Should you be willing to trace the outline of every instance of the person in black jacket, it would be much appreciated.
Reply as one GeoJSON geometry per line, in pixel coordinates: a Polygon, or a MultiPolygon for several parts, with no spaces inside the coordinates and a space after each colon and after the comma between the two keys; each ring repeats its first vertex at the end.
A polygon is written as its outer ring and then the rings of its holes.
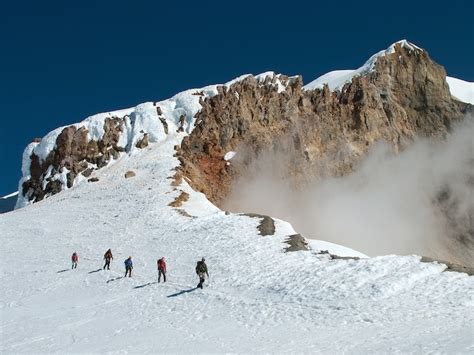
{"type": "Polygon", "coordinates": [[[209,277],[208,270],[207,266],[205,262],[205,258],[203,256],[202,260],[197,262],[196,269],[195,268],[197,276],[198,274],[199,279],[199,283],[197,286],[197,288],[199,288],[203,289],[203,284],[205,280],[206,274],[208,278],[209,277]]]}

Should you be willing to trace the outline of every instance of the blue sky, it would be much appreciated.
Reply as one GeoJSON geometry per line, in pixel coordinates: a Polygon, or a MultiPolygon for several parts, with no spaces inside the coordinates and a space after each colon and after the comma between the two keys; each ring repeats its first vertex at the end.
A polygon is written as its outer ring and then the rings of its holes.
{"type": "Polygon", "coordinates": [[[474,2],[452,0],[448,2],[424,1],[326,1],[322,2],[310,1],[195,1],[191,2],[151,1],[61,1],[11,1],[2,5],[0,17],[0,125],[1,153],[0,196],[16,190],[20,176],[22,150],[35,137],[41,137],[56,127],[79,121],[95,113],[132,106],[145,101],[164,99],[184,89],[224,82],[244,73],[258,73],[271,70],[291,75],[302,74],[306,83],[330,70],[357,68],[372,54],[398,40],[405,38],[428,50],[432,58],[445,67],[449,75],[474,82],[474,27],[472,19],[474,2]]]}

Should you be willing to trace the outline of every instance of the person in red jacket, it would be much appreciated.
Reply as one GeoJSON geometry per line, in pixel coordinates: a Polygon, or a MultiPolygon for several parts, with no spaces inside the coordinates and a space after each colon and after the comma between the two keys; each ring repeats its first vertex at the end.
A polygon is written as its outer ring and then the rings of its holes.
{"type": "Polygon", "coordinates": [[[72,255],[71,259],[72,261],[72,269],[78,268],[77,267],[78,259],[78,255],[75,251],[72,255]]]}
{"type": "Polygon", "coordinates": [[[166,282],[166,266],[165,257],[163,257],[157,261],[158,275],[158,283],[160,283],[161,277],[162,274],[163,276],[163,281],[166,282]]]}
{"type": "Polygon", "coordinates": [[[112,259],[113,261],[113,256],[111,250],[112,249],[108,249],[104,255],[105,265],[104,263],[103,269],[105,270],[107,267],[107,270],[110,270],[110,263],[112,259]]]}

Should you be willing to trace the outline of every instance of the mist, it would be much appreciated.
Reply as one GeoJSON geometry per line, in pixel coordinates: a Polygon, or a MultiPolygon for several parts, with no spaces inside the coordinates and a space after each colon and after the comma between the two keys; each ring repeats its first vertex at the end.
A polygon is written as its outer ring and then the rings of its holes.
{"type": "Polygon", "coordinates": [[[296,186],[288,168],[296,159],[292,158],[297,152],[280,149],[277,153],[268,151],[260,153],[233,184],[230,195],[224,207],[233,212],[253,212],[270,215],[289,221],[297,231],[308,238],[324,240],[350,247],[371,256],[391,254],[418,254],[474,267],[474,121],[470,116],[461,124],[453,127],[451,133],[442,141],[419,139],[399,154],[395,154],[392,147],[384,143],[375,144],[366,156],[361,160],[353,173],[343,177],[324,177],[316,170],[311,178],[296,186]]]}

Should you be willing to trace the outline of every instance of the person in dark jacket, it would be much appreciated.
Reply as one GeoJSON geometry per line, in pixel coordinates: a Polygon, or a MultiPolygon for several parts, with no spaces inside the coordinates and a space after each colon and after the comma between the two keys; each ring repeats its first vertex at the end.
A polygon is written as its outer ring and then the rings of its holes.
{"type": "Polygon", "coordinates": [[[205,262],[205,258],[203,256],[202,260],[197,262],[196,269],[195,268],[197,276],[198,274],[199,279],[199,283],[197,286],[197,288],[199,288],[203,289],[203,284],[205,280],[206,274],[208,278],[209,277],[208,270],[207,266],[205,262]]]}
{"type": "Polygon", "coordinates": [[[166,282],[166,266],[165,257],[163,257],[157,261],[158,275],[158,283],[160,283],[162,274],[163,276],[163,282],[166,282]]]}
{"type": "Polygon", "coordinates": [[[127,273],[131,278],[131,275],[133,267],[132,257],[130,256],[124,261],[125,267],[125,277],[127,277],[127,273]]]}
{"type": "Polygon", "coordinates": [[[111,250],[112,249],[108,249],[104,255],[105,264],[104,265],[103,269],[105,270],[107,267],[107,270],[110,270],[110,263],[113,258],[113,256],[111,250]]]}
{"type": "Polygon", "coordinates": [[[78,255],[75,251],[72,255],[71,259],[72,263],[72,269],[73,269],[77,268],[78,260],[78,255]]]}

